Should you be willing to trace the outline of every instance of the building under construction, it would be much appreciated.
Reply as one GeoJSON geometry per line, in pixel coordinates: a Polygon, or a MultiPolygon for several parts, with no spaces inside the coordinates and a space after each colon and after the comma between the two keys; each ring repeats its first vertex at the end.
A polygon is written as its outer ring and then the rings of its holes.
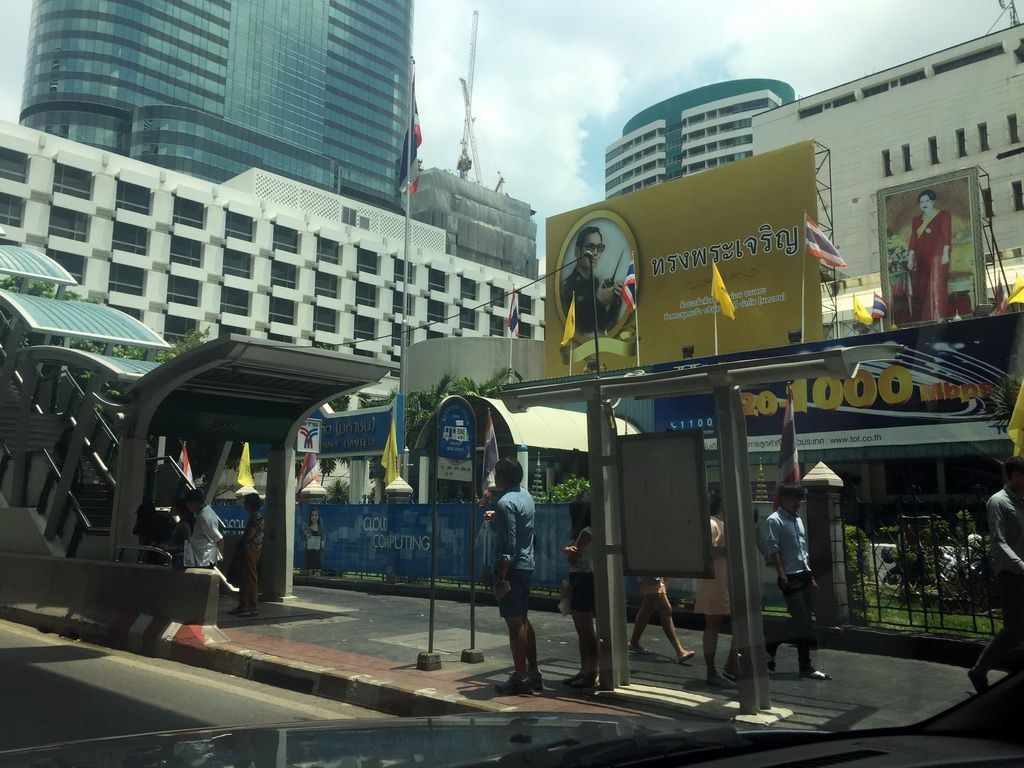
{"type": "Polygon", "coordinates": [[[411,196],[411,216],[418,221],[444,229],[446,233],[446,252],[490,267],[530,278],[537,278],[536,239],[537,227],[532,217],[535,213],[528,204],[441,169],[421,170],[416,193],[411,196]]]}

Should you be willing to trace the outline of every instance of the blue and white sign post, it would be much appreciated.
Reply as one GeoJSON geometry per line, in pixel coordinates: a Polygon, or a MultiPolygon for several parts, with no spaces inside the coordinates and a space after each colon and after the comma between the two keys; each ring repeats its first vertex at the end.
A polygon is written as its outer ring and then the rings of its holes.
{"type": "MultiPolygon", "coordinates": [[[[437,508],[438,480],[468,482],[470,489],[474,488],[475,416],[470,404],[463,397],[451,396],[443,400],[437,412],[437,459],[432,507],[430,597],[428,651],[418,655],[417,669],[430,671],[440,669],[440,657],[434,650],[435,591],[437,567],[438,519],[437,508]]],[[[470,495],[471,588],[470,601],[471,646],[475,647],[475,548],[472,534],[475,529],[475,506],[470,495]]],[[[467,656],[479,656],[478,661],[482,661],[482,653],[471,649],[463,650],[463,661],[467,661],[467,656]]]]}

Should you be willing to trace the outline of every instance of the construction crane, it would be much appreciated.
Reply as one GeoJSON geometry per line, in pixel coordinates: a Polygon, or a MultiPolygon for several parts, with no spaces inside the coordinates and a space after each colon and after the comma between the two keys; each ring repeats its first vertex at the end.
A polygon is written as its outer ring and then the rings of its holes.
{"type": "Polygon", "coordinates": [[[474,160],[478,160],[478,153],[473,125],[474,121],[472,114],[472,100],[479,12],[474,9],[472,26],[468,78],[459,78],[462,86],[465,108],[465,116],[464,133],[461,143],[461,153],[457,165],[460,178],[466,178],[470,170],[474,172],[476,183],[481,184],[482,180],[479,168],[474,165],[474,160]],[[471,148],[472,154],[468,154],[471,148]]]}

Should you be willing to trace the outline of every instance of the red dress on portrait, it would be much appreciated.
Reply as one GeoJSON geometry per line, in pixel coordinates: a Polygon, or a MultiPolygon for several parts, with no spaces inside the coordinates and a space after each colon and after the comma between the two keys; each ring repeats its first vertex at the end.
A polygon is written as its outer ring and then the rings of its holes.
{"type": "Polygon", "coordinates": [[[911,286],[912,317],[914,321],[933,321],[947,317],[949,262],[942,264],[943,249],[948,247],[950,261],[952,257],[952,240],[951,213],[946,210],[938,210],[927,223],[923,223],[923,215],[913,218],[908,249],[914,252],[911,286]]]}

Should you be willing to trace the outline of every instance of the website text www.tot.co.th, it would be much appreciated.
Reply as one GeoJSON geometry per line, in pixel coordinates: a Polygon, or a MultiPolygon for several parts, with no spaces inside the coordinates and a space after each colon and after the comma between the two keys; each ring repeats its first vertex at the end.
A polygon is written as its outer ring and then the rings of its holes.
{"type": "MultiPolygon", "coordinates": [[[[797,448],[822,448],[849,445],[859,445],[880,442],[884,439],[880,433],[871,434],[863,433],[850,435],[829,435],[821,437],[797,437],[797,448]]],[[[764,438],[748,438],[748,450],[771,450],[780,448],[780,437],[766,437],[764,438]]]]}

